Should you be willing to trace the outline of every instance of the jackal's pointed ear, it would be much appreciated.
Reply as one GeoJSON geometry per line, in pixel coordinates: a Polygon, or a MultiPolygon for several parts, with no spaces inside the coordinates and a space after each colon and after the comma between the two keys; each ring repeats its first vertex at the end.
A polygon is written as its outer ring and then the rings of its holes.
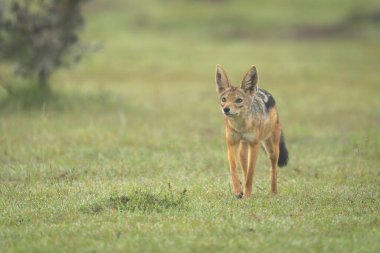
{"type": "Polygon", "coordinates": [[[258,79],[257,70],[255,66],[252,66],[249,70],[244,77],[242,81],[241,88],[246,92],[252,94],[257,91],[257,83],[258,79]]]}
{"type": "Polygon", "coordinates": [[[218,93],[221,93],[229,87],[230,87],[230,83],[226,73],[225,72],[222,67],[218,64],[216,67],[216,75],[215,79],[216,83],[216,89],[218,93]]]}

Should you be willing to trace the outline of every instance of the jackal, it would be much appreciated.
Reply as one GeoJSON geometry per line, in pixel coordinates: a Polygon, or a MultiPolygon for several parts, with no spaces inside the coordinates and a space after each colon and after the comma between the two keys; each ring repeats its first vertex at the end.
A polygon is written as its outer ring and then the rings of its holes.
{"type": "Polygon", "coordinates": [[[220,101],[220,108],[225,117],[226,135],[226,140],[228,148],[228,157],[233,188],[234,193],[237,198],[248,197],[252,196],[252,186],[255,173],[255,167],[261,143],[266,152],[270,161],[270,188],[272,193],[277,193],[277,165],[280,167],[286,166],[288,161],[288,153],[285,143],[284,136],[282,131],[278,112],[275,106],[275,101],[272,95],[265,90],[257,86],[258,77],[256,67],[252,66],[244,77],[240,87],[235,87],[231,85],[227,75],[221,66],[217,64],[216,71],[216,86],[220,101]],[[237,152],[244,177],[244,194],[243,192],[237,168],[237,152]]]}

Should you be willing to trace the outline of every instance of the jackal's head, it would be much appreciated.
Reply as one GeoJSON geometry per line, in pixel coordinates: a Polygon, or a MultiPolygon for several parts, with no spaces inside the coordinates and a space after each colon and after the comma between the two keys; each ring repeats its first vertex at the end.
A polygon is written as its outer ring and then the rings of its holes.
{"type": "Polygon", "coordinates": [[[232,86],[229,80],[227,75],[221,66],[217,64],[216,71],[216,86],[220,101],[220,107],[223,113],[226,117],[233,118],[246,115],[249,112],[254,94],[257,90],[257,85],[258,78],[256,68],[255,66],[252,66],[243,79],[240,87],[236,87],[232,86]]]}

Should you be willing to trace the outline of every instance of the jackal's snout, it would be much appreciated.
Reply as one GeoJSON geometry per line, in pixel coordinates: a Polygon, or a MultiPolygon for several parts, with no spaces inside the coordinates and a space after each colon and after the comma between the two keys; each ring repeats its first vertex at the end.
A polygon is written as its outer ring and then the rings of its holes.
{"type": "Polygon", "coordinates": [[[239,115],[239,111],[235,110],[233,107],[233,105],[224,105],[226,106],[221,105],[221,109],[224,115],[228,117],[237,117],[235,116],[239,115]]]}
{"type": "Polygon", "coordinates": [[[223,107],[223,111],[225,114],[229,114],[230,110],[230,108],[229,107],[225,107],[224,109],[223,107]]]}

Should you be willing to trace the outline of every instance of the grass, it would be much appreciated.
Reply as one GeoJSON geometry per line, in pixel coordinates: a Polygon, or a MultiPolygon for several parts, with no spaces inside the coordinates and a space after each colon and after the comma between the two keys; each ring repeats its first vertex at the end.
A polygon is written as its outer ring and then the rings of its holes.
{"type": "MultiPolygon", "coordinates": [[[[300,40],[277,33],[278,27],[289,29],[306,21],[327,24],[341,19],[358,4],[351,0],[341,7],[340,1],[323,1],[308,20],[308,9],[303,0],[284,7],[288,10],[303,10],[301,16],[271,12],[272,8],[267,2],[254,5],[271,15],[266,19],[248,15],[246,7],[237,23],[249,28],[252,21],[262,32],[260,37],[232,35],[219,27],[215,32],[208,22],[208,13],[217,8],[220,12],[232,16],[244,5],[253,7],[243,0],[236,5],[229,1],[220,4],[183,1],[175,3],[147,1],[143,5],[112,1],[108,4],[96,2],[86,8],[88,23],[84,35],[85,40],[99,40],[105,45],[102,51],[88,58],[75,68],[58,72],[52,81],[55,94],[52,99],[36,103],[11,100],[1,93],[0,131],[0,252],[338,252],[378,252],[380,235],[380,164],[379,69],[378,34],[369,29],[362,36],[300,40]],[[233,82],[237,83],[252,63],[258,66],[260,86],[272,92],[277,102],[290,154],[290,164],[279,173],[279,195],[269,196],[269,166],[263,153],[259,157],[253,199],[239,201],[234,198],[230,186],[222,115],[219,111],[214,84],[214,68],[217,63],[223,64],[233,82]],[[137,20],[138,13],[147,19],[137,20]],[[178,16],[184,18],[177,24],[178,16]]],[[[214,14],[217,22],[233,22],[223,15],[214,14]]],[[[33,98],[34,93],[27,93],[27,98],[33,98]]],[[[372,1],[363,6],[372,7],[372,1]]]]}

